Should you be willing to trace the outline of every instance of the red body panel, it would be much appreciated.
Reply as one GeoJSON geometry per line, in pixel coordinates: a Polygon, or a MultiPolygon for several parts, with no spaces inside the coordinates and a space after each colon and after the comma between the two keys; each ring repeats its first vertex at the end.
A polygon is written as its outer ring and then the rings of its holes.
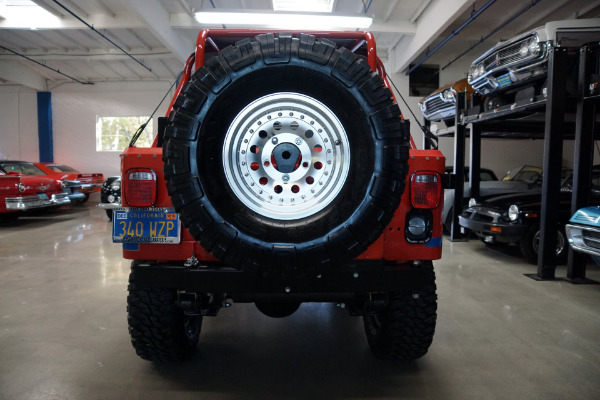
{"type": "Polygon", "coordinates": [[[6,175],[0,175],[0,213],[20,212],[17,210],[7,210],[5,201],[7,198],[34,196],[45,193],[49,199],[54,194],[58,194],[62,192],[60,185],[55,179],[45,176],[26,176],[24,175],[11,173],[6,175]],[[23,191],[19,191],[19,183],[23,183],[24,187],[23,191]]]}
{"type": "Polygon", "coordinates": [[[50,165],[56,165],[56,163],[39,162],[41,163],[33,163],[49,176],[54,178],[60,181],[64,179],[80,181],[84,186],[80,192],[89,193],[100,191],[104,180],[103,173],[91,173],[69,172],[59,172],[47,167],[50,165]]]}

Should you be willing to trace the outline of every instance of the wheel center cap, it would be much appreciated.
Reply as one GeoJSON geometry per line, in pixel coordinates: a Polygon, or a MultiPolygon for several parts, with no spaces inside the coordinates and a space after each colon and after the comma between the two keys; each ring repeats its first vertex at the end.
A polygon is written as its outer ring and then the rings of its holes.
{"type": "Polygon", "coordinates": [[[284,173],[290,173],[296,170],[299,164],[301,156],[301,152],[298,147],[291,143],[282,143],[273,148],[272,154],[274,166],[279,172],[284,173]]]}

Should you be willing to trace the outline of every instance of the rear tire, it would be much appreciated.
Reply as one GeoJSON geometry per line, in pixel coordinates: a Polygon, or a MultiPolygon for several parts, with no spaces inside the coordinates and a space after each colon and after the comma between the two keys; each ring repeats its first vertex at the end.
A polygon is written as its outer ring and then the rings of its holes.
{"type": "Polygon", "coordinates": [[[431,270],[430,281],[426,288],[415,294],[393,292],[389,294],[389,302],[385,309],[378,315],[363,316],[365,330],[369,346],[376,357],[391,360],[413,360],[421,357],[426,354],[433,340],[437,316],[437,299],[435,279],[435,275],[431,261],[427,262],[431,270]]]}
{"type": "Polygon", "coordinates": [[[176,305],[177,295],[176,290],[155,288],[140,288],[135,285],[134,271],[130,275],[128,288],[129,292],[127,299],[128,323],[132,344],[136,351],[137,355],[146,360],[156,362],[165,362],[180,361],[190,358],[195,351],[199,338],[202,322],[202,316],[191,316],[184,314],[183,310],[176,305]]]}
{"type": "Polygon", "coordinates": [[[105,210],[107,216],[110,222],[111,221],[113,220],[113,210],[107,209],[109,210],[105,210]]]}

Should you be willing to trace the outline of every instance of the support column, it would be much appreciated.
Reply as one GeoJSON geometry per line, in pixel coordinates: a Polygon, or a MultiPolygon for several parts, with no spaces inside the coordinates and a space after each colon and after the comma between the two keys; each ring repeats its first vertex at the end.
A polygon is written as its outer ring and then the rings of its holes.
{"type": "Polygon", "coordinates": [[[53,142],[52,119],[51,92],[37,92],[37,99],[38,123],[39,156],[39,162],[53,162],[53,142]]]}
{"type": "Polygon", "coordinates": [[[537,274],[534,278],[540,280],[555,280],[557,235],[558,225],[558,209],[560,194],[562,163],[563,137],[565,127],[565,106],[566,90],[565,77],[567,73],[567,48],[555,48],[550,52],[548,74],[548,97],[546,107],[544,146],[543,173],[542,202],[540,221],[540,238],[538,256],[537,274]]]}

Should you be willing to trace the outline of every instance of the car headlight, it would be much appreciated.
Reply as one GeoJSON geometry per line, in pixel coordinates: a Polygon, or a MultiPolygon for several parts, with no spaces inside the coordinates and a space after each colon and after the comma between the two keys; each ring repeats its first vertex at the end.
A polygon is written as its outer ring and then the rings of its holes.
{"type": "Polygon", "coordinates": [[[121,185],[120,182],[113,182],[111,185],[111,190],[115,191],[119,191],[121,189],[121,185]]]}
{"type": "Polygon", "coordinates": [[[536,37],[532,38],[528,46],[529,51],[535,58],[540,52],[539,37],[538,39],[537,35],[536,37]]]}
{"type": "Polygon", "coordinates": [[[468,76],[468,81],[470,82],[475,79],[476,79],[477,68],[476,65],[471,65],[469,69],[468,76]]]}
{"type": "Polygon", "coordinates": [[[513,205],[510,206],[508,212],[508,217],[510,221],[515,221],[517,220],[520,213],[520,210],[518,206],[513,204],[513,205]]]}
{"type": "Polygon", "coordinates": [[[67,188],[67,182],[65,180],[61,180],[63,181],[60,181],[60,186],[63,190],[66,186],[67,188]]]}
{"type": "Polygon", "coordinates": [[[468,204],[469,207],[473,207],[477,205],[477,200],[474,198],[470,198],[468,204]]]}
{"type": "Polygon", "coordinates": [[[483,63],[480,63],[478,66],[477,70],[478,74],[478,76],[482,76],[485,72],[485,69],[483,63]]]}
{"type": "Polygon", "coordinates": [[[525,41],[521,44],[519,51],[520,56],[524,58],[529,54],[529,43],[531,42],[525,41]]]}
{"type": "Polygon", "coordinates": [[[454,94],[452,89],[447,89],[443,92],[443,96],[444,98],[449,100],[453,98],[454,94]]]}

